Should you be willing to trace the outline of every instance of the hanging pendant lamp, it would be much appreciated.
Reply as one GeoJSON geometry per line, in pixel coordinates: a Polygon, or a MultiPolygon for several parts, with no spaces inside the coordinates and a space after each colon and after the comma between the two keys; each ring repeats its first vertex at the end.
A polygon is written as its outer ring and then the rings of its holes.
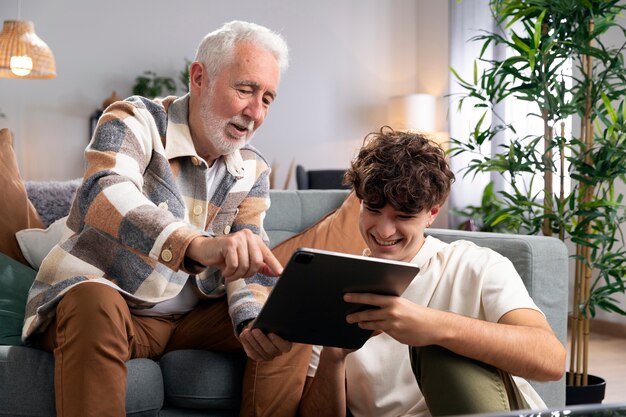
{"type": "Polygon", "coordinates": [[[0,35],[0,77],[15,78],[36,78],[43,79],[56,77],[56,67],[54,57],[49,47],[35,33],[33,23],[29,21],[15,20],[5,20],[0,35]]]}

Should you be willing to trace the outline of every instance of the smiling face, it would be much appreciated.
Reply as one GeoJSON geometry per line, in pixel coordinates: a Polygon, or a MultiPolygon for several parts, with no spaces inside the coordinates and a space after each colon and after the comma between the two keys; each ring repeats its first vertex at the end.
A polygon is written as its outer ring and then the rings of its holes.
{"type": "Polygon", "coordinates": [[[194,62],[190,68],[190,95],[189,124],[196,151],[209,163],[223,155],[229,154],[242,147],[250,140],[257,129],[261,126],[276,95],[280,79],[279,65],[272,53],[249,42],[241,42],[236,44],[231,62],[223,67],[219,73],[212,78],[205,67],[201,62],[194,62]]]}
{"type": "Polygon", "coordinates": [[[404,213],[397,210],[388,204],[379,209],[368,206],[365,202],[361,202],[359,225],[360,231],[373,257],[409,262],[415,257],[425,240],[424,231],[434,220],[439,212],[439,206],[414,214],[404,213]]]}

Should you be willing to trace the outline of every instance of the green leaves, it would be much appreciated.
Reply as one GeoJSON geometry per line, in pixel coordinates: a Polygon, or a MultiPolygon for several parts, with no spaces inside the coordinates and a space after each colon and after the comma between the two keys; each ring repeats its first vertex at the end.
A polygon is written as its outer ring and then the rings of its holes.
{"type": "Polygon", "coordinates": [[[574,308],[585,314],[587,308],[593,317],[598,309],[626,315],[614,295],[626,292],[626,253],[620,225],[626,224],[626,208],[623,195],[615,190],[615,182],[626,180],[626,70],[623,53],[626,48],[626,41],[618,48],[606,47],[599,36],[611,29],[626,37],[626,30],[616,19],[626,8],[621,0],[490,0],[495,19],[502,27],[495,33],[483,32],[472,40],[482,43],[480,55],[474,63],[471,81],[462,80],[453,68],[452,73],[464,91],[458,106],[465,111],[473,109],[476,115],[467,137],[452,139],[451,156],[468,153],[473,156],[464,170],[464,176],[487,172],[501,174],[509,187],[503,191],[494,190],[491,182],[484,190],[480,206],[471,206],[456,213],[472,218],[486,230],[534,234],[563,233],[564,238],[589,251],[589,257],[572,254],[581,264],[592,269],[591,295],[574,308]],[[502,119],[493,109],[506,98],[532,104],[527,118],[541,116],[545,131],[519,136],[512,121],[502,119]],[[592,139],[560,133],[560,122],[574,116],[585,117],[587,104],[591,108],[592,139]],[[489,59],[488,47],[505,46],[509,52],[504,59],[489,59]],[[544,190],[559,190],[560,176],[568,173],[572,183],[562,194],[544,190]],[[511,141],[492,152],[492,141],[503,134],[511,141]],[[583,70],[586,57],[592,58],[592,70],[590,75],[583,70]],[[576,71],[569,75],[565,70],[570,61],[576,71]],[[562,157],[566,173],[558,172],[562,157]]]}
{"type": "Polygon", "coordinates": [[[174,79],[170,77],[159,77],[155,72],[149,71],[145,71],[143,75],[136,77],[133,89],[133,94],[143,96],[149,98],[163,97],[169,94],[174,94],[176,91],[176,85],[174,79]]]}

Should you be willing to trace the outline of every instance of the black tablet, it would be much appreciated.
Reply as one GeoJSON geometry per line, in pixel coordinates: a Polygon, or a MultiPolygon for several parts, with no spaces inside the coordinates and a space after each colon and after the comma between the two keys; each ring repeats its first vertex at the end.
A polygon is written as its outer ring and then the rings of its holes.
{"type": "Polygon", "coordinates": [[[419,268],[415,265],[408,263],[307,248],[299,248],[293,254],[253,326],[266,332],[272,332],[291,342],[356,349],[360,348],[367,340],[372,332],[346,322],[346,315],[357,311],[374,308],[368,305],[348,303],[343,300],[343,295],[348,292],[390,295],[400,296],[419,272],[419,268]]]}

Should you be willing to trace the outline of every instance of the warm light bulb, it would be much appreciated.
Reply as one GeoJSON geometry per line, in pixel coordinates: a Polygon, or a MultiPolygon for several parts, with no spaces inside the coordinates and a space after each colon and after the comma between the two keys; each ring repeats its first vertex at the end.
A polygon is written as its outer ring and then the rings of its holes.
{"type": "Polygon", "coordinates": [[[12,56],[10,59],[10,66],[11,70],[15,75],[20,76],[24,76],[29,75],[33,67],[32,57],[27,56],[12,56]]]}

